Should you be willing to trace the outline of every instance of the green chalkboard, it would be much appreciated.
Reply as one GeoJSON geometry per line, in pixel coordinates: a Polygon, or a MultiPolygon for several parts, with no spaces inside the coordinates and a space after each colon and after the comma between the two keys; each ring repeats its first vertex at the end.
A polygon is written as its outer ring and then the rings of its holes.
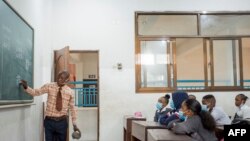
{"type": "Polygon", "coordinates": [[[19,84],[20,79],[24,79],[28,81],[29,86],[33,87],[33,66],[34,34],[34,30],[6,1],[0,0],[0,105],[4,104],[25,103],[33,102],[33,97],[25,93],[22,88],[19,84]]]}

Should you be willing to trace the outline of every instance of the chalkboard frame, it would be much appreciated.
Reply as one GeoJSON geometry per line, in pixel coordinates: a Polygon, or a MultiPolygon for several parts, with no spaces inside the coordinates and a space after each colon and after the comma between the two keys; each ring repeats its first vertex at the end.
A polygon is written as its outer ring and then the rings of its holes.
{"type": "MultiPolygon", "coordinates": [[[[34,78],[34,29],[16,10],[12,7],[10,3],[5,0],[1,0],[10,8],[11,11],[15,13],[17,17],[21,19],[26,26],[27,24],[28,29],[29,27],[32,32],[32,60],[33,58],[32,63],[32,73],[31,78],[32,76],[32,81],[31,85],[29,82],[29,86],[33,86],[34,78]]],[[[32,103],[34,100],[33,96],[31,99],[27,100],[1,100],[0,98],[0,106],[3,105],[18,104],[23,104],[32,103]]]]}

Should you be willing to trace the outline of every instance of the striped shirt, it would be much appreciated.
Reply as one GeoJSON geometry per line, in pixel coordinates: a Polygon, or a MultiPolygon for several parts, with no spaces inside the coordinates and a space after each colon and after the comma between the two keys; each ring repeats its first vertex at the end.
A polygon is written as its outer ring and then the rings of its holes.
{"type": "Polygon", "coordinates": [[[32,96],[38,96],[47,93],[48,95],[47,102],[46,106],[47,105],[45,113],[46,116],[57,117],[58,117],[69,114],[68,113],[68,109],[70,108],[72,118],[72,122],[75,126],[76,124],[76,116],[77,112],[75,107],[74,104],[74,94],[72,89],[66,85],[63,86],[61,91],[62,97],[62,109],[61,111],[57,111],[56,108],[56,99],[59,89],[59,87],[56,82],[52,82],[44,85],[42,87],[38,89],[33,89],[29,87],[26,90],[26,92],[32,96]]]}

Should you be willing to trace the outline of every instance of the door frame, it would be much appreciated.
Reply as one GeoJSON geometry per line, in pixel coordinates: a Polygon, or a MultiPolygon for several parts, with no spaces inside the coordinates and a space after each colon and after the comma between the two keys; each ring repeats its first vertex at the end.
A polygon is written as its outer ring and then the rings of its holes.
{"type": "Polygon", "coordinates": [[[98,104],[97,109],[98,109],[97,112],[97,141],[99,141],[100,131],[100,91],[99,87],[100,89],[99,83],[100,85],[99,81],[100,83],[99,70],[99,50],[69,50],[69,54],[74,53],[97,53],[97,85],[98,83],[97,88],[97,94],[98,92],[97,99],[97,106],[98,104]]]}

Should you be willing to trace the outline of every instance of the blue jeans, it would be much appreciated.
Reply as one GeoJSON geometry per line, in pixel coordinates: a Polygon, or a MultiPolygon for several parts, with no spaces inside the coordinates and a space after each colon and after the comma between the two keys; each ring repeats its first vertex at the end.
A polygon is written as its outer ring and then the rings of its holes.
{"type": "Polygon", "coordinates": [[[67,133],[68,124],[67,122],[67,118],[63,119],[64,120],[56,121],[51,119],[45,118],[44,120],[45,136],[45,140],[48,141],[66,141],[67,133]]]}

